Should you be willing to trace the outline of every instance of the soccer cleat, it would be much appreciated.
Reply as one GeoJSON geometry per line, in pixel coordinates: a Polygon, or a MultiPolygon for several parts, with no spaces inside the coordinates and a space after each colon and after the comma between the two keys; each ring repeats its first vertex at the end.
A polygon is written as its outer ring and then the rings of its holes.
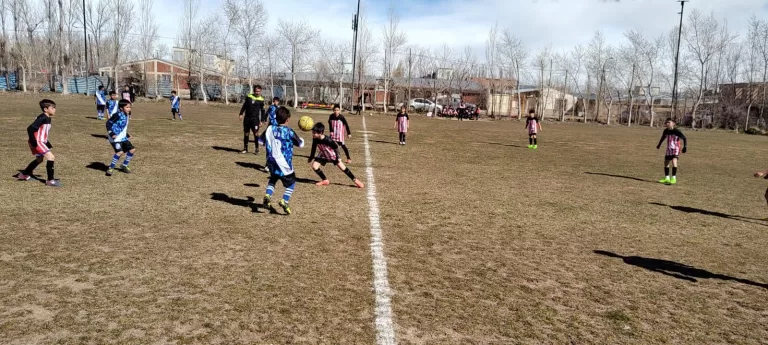
{"type": "Polygon", "coordinates": [[[364,188],[364,184],[358,179],[356,179],[355,178],[354,183],[358,188],[364,188]]]}
{"type": "Polygon", "coordinates": [[[673,185],[677,183],[676,177],[672,177],[669,181],[669,183],[667,184],[673,185]]]}
{"type": "Polygon", "coordinates": [[[114,172],[114,168],[108,168],[108,170],[107,170],[105,175],[108,176],[112,176],[114,172]]]}
{"type": "Polygon", "coordinates": [[[528,147],[529,149],[533,149],[533,145],[530,145],[529,143],[528,147]]]}
{"type": "Polygon", "coordinates": [[[536,150],[538,149],[538,145],[533,145],[533,147],[531,147],[535,150],[536,150]]]}
{"type": "Polygon", "coordinates": [[[664,178],[658,181],[660,183],[665,184],[669,184],[671,180],[667,177],[664,178]]]}
{"type": "Polygon", "coordinates": [[[321,181],[316,183],[316,186],[328,186],[330,184],[329,180],[323,180],[321,181]]]}
{"type": "Polygon", "coordinates": [[[263,200],[263,204],[262,202],[263,207],[268,209],[272,209],[271,200],[271,196],[266,194],[263,200]]]}
{"type": "Polygon", "coordinates": [[[123,173],[129,174],[133,171],[127,166],[121,166],[120,169],[123,173]]]}
{"type": "Polygon", "coordinates": [[[26,175],[22,173],[20,173],[15,177],[19,180],[24,181],[28,181],[31,177],[30,175],[26,175]]]}
{"type": "Polygon", "coordinates": [[[244,154],[248,153],[248,151],[247,150],[243,150],[239,153],[244,154]]]}
{"type": "Polygon", "coordinates": [[[46,182],[46,186],[56,187],[60,187],[62,186],[59,180],[49,180],[46,182]]]}
{"type": "Polygon", "coordinates": [[[288,204],[285,200],[280,200],[279,204],[286,214],[290,215],[291,214],[291,210],[289,205],[288,204]]]}

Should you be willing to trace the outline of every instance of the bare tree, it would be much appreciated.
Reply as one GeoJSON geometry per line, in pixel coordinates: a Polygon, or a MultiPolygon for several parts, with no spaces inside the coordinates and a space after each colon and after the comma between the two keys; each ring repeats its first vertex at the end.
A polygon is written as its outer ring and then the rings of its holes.
{"type": "MultiPolygon", "coordinates": [[[[584,122],[587,121],[589,90],[588,85],[585,97],[580,86],[581,71],[582,71],[584,64],[584,58],[585,54],[583,46],[579,45],[575,46],[571,52],[567,62],[569,67],[568,69],[573,71],[572,74],[572,82],[577,95],[582,95],[581,99],[584,109],[584,122]]],[[[577,102],[574,103],[574,114],[576,111],[577,102]]]]}
{"type": "Polygon", "coordinates": [[[329,81],[338,84],[338,91],[336,96],[332,102],[342,104],[343,100],[343,80],[345,68],[345,56],[352,55],[350,50],[351,44],[347,41],[342,41],[331,39],[325,40],[317,40],[316,49],[318,53],[316,64],[322,64],[327,70],[329,81]]]}
{"type": "Polygon", "coordinates": [[[747,81],[747,95],[744,95],[747,106],[747,111],[745,123],[745,130],[749,129],[749,121],[755,98],[754,95],[754,91],[755,73],[758,67],[759,62],[760,48],[762,28],[765,24],[763,21],[759,20],[753,15],[750,19],[749,24],[746,45],[747,43],[747,62],[745,65],[744,75],[747,81]]]}
{"type": "MultiPolygon", "coordinates": [[[[102,57],[104,42],[104,34],[114,18],[111,12],[110,3],[106,0],[97,0],[97,4],[94,6],[94,0],[86,0],[86,19],[87,23],[86,27],[88,32],[93,40],[93,44],[90,45],[90,49],[95,50],[95,61],[90,62],[95,66],[99,66],[103,65],[102,61],[102,57]]],[[[78,17],[78,21],[82,23],[82,18],[78,17]]],[[[90,71],[89,66],[86,66],[86,71],[90,71]]],[[[92,55],[94,54],[86,53],[92,55]]]]}
{"type": "Polygon", "coordinates": [[[368,20],[363,10],[361,10],[358,20],[358,42],[356,62],[356,73],[358,74],[355,79],[358,84],[358,95],[361,99],[360,106],[361,111],[365,111],[365,101],[364,92],[367,88],[368,84],[371,80],[367,77],[372,71],[375,55],[378,50],[376,41],[374,42],[371,29],[368,25],[368,20]]]}
{"type": "Polygon", "coordinates": [[[768,22],[762,20],[759,21],[758,30],[756,34],[756,46],[763,63],[762,86],[762,95],[761,99],[762,105],[760,108],[760,117],[761,121],[765,121],[763,116],[765,108],[766,96],[768,89],[768,22]]]}
{"type": "Polygon", "coordinates": [[[112,23],[113,29],[113,57],[114,91],[119,89],[119,68],[121,50],[127,46],[127,34],[131,31],[133,24],[134,5],[132,0],[111,0],[111,10],[115,13],[114,20],[112,23]]]}
{"type": "Polygon", "coordinates": [[[695,8],[689,16],[688,24],[684,33],[684,38],[687,44],[688,51],[698,63],[699,70],[698,77],[698,84],[695,101],[692,110],[692,127],[696,127],[696,112],[703,100],[708,81],[709,73],[709,65],[717,54],[724,49],[726,45],[734,39],[727,30],[722,30],[719,23],[712,13],[709,17],[705,17],[698,11],[695,8]]]}
{"type": "MultiPolygon", "coordinates": [[[[600,115],[600,99],[603,94],[603,87],[602,83],[604,78],[603,70],[607,59],[610,54],[611,48],[606,42],[603,33],[598,29],[594,34],[592,39],[589,43],[587,61],[587,66],[591,75],[597,76],[599,83],[598,90],[596,94],[596,111],[594,120],[597,121],[600,115]]],[[[608,119],[608,123],[610,123],[610,119],[608,119]]]]}
{"type": "Polygon", "coordinates": [[[261,0],[256,0],[255,3],[251,0],[226,0],[224,6],[226,15],[228,22],[243,48],[246,72],[248,75],[250,92],[252,92],[253,82],[253,67],[251,58],[257,45],[258,40],[262,37],[262,33],[265,27],[268,16],[267,11],[261,0]]]}
{"type": "Polygon", "coordinates": [[[502,34],[500,45],[501,45],[501,50],[500,52],[507,65],[511,66],[514,72],[515,84],[515,88],[517,95],[517,105],[518,119],[522,119],[523,110],[522,101],[522,96],[519,91],[521,76],[520,66],[525,64],[525,61],[528,56],[528,52],[522,40],[514,35],[511,31],[505,29],[502,34]]]}
{"type": "Polygon", "coordinates": [[[469,86],[472,81],[472,74],[477,65],[477,58],[470,46],[466,46],[458,62],[454,73],[455,73],[456,84],[460,95],[464,95],[464,90],[469,87],[469,86]]]}
{"type": "Polygon", "coordinates": [[[489,109],[491,116],[495,116],[496,109],[494,100],[494,96],[496,83],[494,78],[498,57],[498,23],[495,23],[493,27],[491,27],[486,43],[485,49],[486,61],[489,74],[488,76],[490,81],[488,86],[487,93],[489,104],[489,109]]]}
{"type": "Polygon", "coordinates": [[[384,81],[384,112],[387,113],[388,98],[391,75],[395,59],[401,48],[405,45],[407,40],[406,36],[399,28],[400,19],[396,13],[393,5],[391,5],[388,11],[387,23],[384,25],[382,33],[384,41],[385,50],[384,59],[384,71],[383,75],[384,81]]]}
{"type": "Polygon", "coordinates": [[[59,56],[61,67],[59,71],[62,81],[62,94],[68,94],[69,92],[68,82],[70,58],[69,53],[69,39],[65,39],[64,34],[64,25],[66,21],[66,14],[68,13],[65,9],[63,0],[58,0],[59,19],[58,24],[58,34],[59,56]]]}
{"type": "MultiPolygon", "coordinates": [[[[196,62],[197,52],[194,44],[196,43],[195,36],[197,30],[201,28],[197,22],[197,18],[200,0],[182,0],[183,11],[180,20],[180,25],[177,40],[180,46],[184,48],[186,60],[184,61],[187,65],[187,83],[191,83],[192,79],[193,66],[196,62]]],[[[203,83],[202,74],[199,81],[199,86],[205,97],[205,91],[203,83]]],[[[190,91],[190,100],[195,96],[190,91]]]]}
{"type": "MultiPolygon", "coordinates": [[[[157,39],[157,35],[158,27],[155,19],[153,10],[154,0],[140,0],[139,5],[139,14],[138,18],[139,32],[139,48],[142,56],[142,60],[147,60],[154,55],[154,50],[157,39]]],[[[146,68],[142,68],[143,76],[143,85],[145,92],[148,88],[148,84],[146,68]]],[[[155,73],[154,81],[155,97],[159,97],[158,86],[158,78],[157,73],[155,73]]]]}
{"type": "Polygon", "coordinates": [[[37,39],[35,32],[39,26],[43,24],[45,19],[44,14],[36,7],[27,0],[14,0],[11,4],[11,10],[14,21],[14,33],[15,47],[14,52],[15,60],[19,62],[22,70],[22,91],[27,92],[28,75],[31,71],[33,67],[33,60],[35,59],[37,39]],[[18,35],[26,31],[26,37],[18,35]]]}
{"type": "MultiPolygon", "coordinates": [[[[11,0],[0,0],[0,66],[3,70],[3,76],[6,76],[8,71],[11,65],[9,50],[8,46],[9,40],[7,32],[7,15],[11,0]]],[[[5,92],[5,89],[1,90],[5,92]]]]}
{"type": "Polygon", "coordinates": [[[278,32],[288,45],[290,50],[288,56],[285,60],[287,66],[290,70],[293,84],[294,99],[293,106],[298,107],[298,93],[296,75],[305,68],[310,48],[310,44],[315,36],[314,29],[310,27],[308,23],[304,22],[291,22],[280,20],[278,23],[278,32]]]}

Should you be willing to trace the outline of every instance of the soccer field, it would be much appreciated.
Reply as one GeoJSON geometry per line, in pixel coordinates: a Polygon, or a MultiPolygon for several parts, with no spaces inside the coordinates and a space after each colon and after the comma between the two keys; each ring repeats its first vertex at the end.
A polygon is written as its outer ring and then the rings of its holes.
{"type": "MultiPolygon", "coordinates": [[[[751,177],[755,170],[768,168],[766,137],[683,130],[688,138],[688,153],[681,157],[677,186],[656,184],[662,176],[664,150],[655,150],[662,130],[544,122],[537,151],[528,149],[524,121],[446,121],[412,114],[407,146],[399,146],[393,115],[365,116],[388,273],[395,338],[403,344],[765,344],[768,334],[768,220],[764,192],[767,181],[751,177]]],[[[375,344],[377,337],[368,190],[355,188],[343,173],[330,165],[323,169],[332,184],[323,188],[313,185],[318,179],[305,162],[310,148],[296,149],[294,163],[299,179],[288,216],[271,213],[259,207],[267,182],[264,155],[240,154],[243,127],[237,118],[238,107],[181,104],[185,121],[170,121],[169,103],[136,103],[129,127],[137,150],[130,174],[103,175],[112,153],[90,97],[52,97],[58,104],[50,135],[62,189],[50,188],[37,181],[17,181],[11,178],[31,160],[25,130],[40,111],[34,96],[0,95],[0,214],[0,344],[375,344]]],[[[362,117],[347,114],[354,137],[347,142],[354,162],[348,165],[358,178],[367,182],[362,117]]],[[[311,114],[315,121],[327,122],[328,115],[311,114]]],[[[292,127],[304,113],[293,111],[292,127]]],[[[35,174],[45,177],[44,165],[35,174]]],[[[309,142],[312,135],[299,132],[309,142]]]]}

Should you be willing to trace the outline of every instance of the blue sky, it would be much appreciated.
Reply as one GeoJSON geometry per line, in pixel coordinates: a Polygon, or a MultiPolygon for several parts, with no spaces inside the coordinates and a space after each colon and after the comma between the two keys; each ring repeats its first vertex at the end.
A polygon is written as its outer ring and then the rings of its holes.
{"type": "MultiPolygon", "coordinates": [[[[483,59],[484,44],[491,26],[497,21],[501,29],[507,28],[523,39],[528,47],[535,50],[549,45],[557,51],[567,50],[579,43],[587,43],[596,29],[602,30],[611,45],[623,44],[623,33],[629,29],[638,29],[650,37],[657,37],[674,27],[678,22],[679,2],[671,0],[528,0],[361,0],[375,36],[380,36],[389,6],[394,6],[401,17],[401,26],[408,36],[409,43],[433,47],[446,43],[460,49],[469,46],[483,59]]],[[[268,31],[274,30],[278,17],[290,20],[304,20],[319,30],[324,38],[351,40],[351,19],[356,7],[356,0],[261,0],[269,10],[268,31]]],[[[707,14],[713,12],[718,18],[727,20],[732,31],[743,33],[748,18],[753,14],[764,18],[768,17],[768,0],[692,0],[686,4],[686,13],[695,8],[707,14]]],[[[179,15],[169,15],[180,12],[181,0],[155,0],[156,13],[168,14],[158,18],[161,36],[175,37],[179,15]]],[[[220,10],[221,0],[203,0],[200,16],[220,10]]],[[[165,38],[160,41],[172,47],[173,40],[165,38]]]]}

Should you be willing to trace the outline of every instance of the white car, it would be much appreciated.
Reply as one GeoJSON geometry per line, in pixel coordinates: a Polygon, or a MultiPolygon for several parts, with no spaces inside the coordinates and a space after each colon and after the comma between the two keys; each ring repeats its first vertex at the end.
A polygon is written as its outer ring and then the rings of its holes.
{"type": "MultiPolygon", "coordinates": [[[[433,111],[436,107],[438,112],[442,111],[443,107],[440,105],[435,105],[435,103],[430,100],[422,98],[413,98],[408,103],[408,109],[412,109],[418,111],[433,111]]],[[[400,108],[404,103],[400,103],[397,108],[400,108]]]]}

